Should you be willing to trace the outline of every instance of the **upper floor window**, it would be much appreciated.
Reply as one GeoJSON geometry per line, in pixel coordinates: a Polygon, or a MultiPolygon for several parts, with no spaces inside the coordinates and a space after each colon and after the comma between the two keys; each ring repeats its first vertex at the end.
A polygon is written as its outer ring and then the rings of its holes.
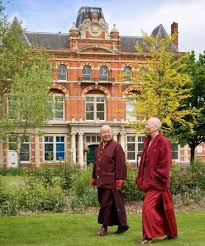
{"type": "Polygon", "coordinates": [[[107,81],[108,79],[108,68],[105,66],[101,66],[100,69],[100,80],[103,81],[107,81]]]}
{"type": "Polygon", "coordinates": [[[83,68],[82,72],[83,74],[83,80],[91,80],[92,76],[92,70],[90,66],[89,65],[85,65],[83,68]]]}
{"type": "Polygon", "coordinates": [[[26,104],[25,103],[24,98],[21,98],[13,95],[9,95],[8,97],[7,106],[7,112],[9,119],[13,120],[16,119],[21,120],[25,120],[27,116],[26,104]]]}
{"type": "Polygon", "coordinates": [[[63,120],[64,118],[64,95],[60,94],[54,94],[52,98],[51,96],[52,101],[51,101],[53,113],[53,120],[63,120]]]}
{"type": "Polygon", "coordinates": [[[123,77],[124,81],[132,81],[132,68],[129,66],[125,66],[124,69],[123,73],[123,77]]]}
{"type": "Polygon", "coordinates": [[[67,66],[63,64],[60,64],[58,67],[58,80],[67,80],[67,66]]]}
{"type": "Polygon", "coordinates": [[[105,120],[105,97],[99,96],[87,96],[86,99],[86,120],[105,120]]]}
{"type": "Polygon", "coordinates": [[[126,104],[126,120],[136,120],[135,112],[134,111],[134,107],[133,103],[132,103],[129,101],[127,101],[126,104]]]}

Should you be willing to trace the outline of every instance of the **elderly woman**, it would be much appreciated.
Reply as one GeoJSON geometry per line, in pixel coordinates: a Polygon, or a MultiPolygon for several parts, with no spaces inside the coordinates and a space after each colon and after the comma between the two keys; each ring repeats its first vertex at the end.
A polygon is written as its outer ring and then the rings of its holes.
{"type": "Polygon", "coordinates": [[[148,135],[145,139],[144,144],[144,150],[141,157],[141,160],[137,178],[136,179],[136,183],[139,189],[145,193],[144,203],[143,204],[142,219],[143,239],[138,241],[138,244],[146,244],[151,243],[153,238],[161,237],[165,236],[165,238],[170,239],[175,239],[177,236],[177,229],[176,222],[172,200],[169,188],[170,188],[170,181],[169,177],[171,162],[171,145],[169,141],[160,133],[161,123],[158,118],[150,118],[146,123],[145,127],[148,135]]]}
{"type": "Polygon", "coordinates": [[[121,189],[126,178],[127,173],[125,161],[125,155],[123,150],[120,144],[113,140],[113,132],[109,125],[103,125],[100,132],[101,136],[101,142],[96,151],[94,164],[93,169],[92,177],[90,181],[91,185],[96,185],[98,189],[98,198],[100,205],[100,209],[98,219],[98,223],[102,224],[102,226],[97,233],[98,236],[103,236],[107,235],[107,230],[108,226],[118,225],[117,233],[122,233],[128,230],[127,220],[122,193],[121,189]]]}

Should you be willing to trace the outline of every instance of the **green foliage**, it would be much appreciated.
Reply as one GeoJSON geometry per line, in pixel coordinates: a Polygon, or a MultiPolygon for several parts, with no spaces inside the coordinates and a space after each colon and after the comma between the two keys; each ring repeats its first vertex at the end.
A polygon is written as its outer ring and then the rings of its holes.
{"type": "Polygon", "coordinates": [[[126,201],[129,202],[139,201],[143,200],[144,195],[145,194],[138,189],[137,190],[135,179],[136,181],[137,171],[136,169],[128,168],[128,176],[127,178],[124,186],[123,189],[124,196],[126,201]]]}
{"type": "Polygon", "coordinates": [[[170,47],[172,46],[175,37],[169,36],[160,39],[154,36],[149,36],[143,32],[143,41],[137,44],[136,47],[137,52],[145,58],[146,62],[145,64],[135,64],[139,71],[135,78],[136,83],[133,87],[134,91],[131,95],[132,101],[134,108],[134,114],[139,117],[133,122],[133,126],[140,132],[144,126],[144,120],[154,116],[159,118],[162,121],[164,130],[169,131],[173,129],[173,120],[187,126],[187,122],[184,120],[184,116],[190,114],[192,115],[196,112],[186,109],[179,110],[179,105],[181,105],[184,99],[190,97],[190,79],[188,74],[183,71],[186,65],[181,61],[184,59],[184,55],[171,51],[170,47]]]}
{"type": "Polygon", "coordinates": [[[53,211],[58,212],[63,210],[64,206],[64,198],[63,193],[60,187],[61,186],[54,185],[56,186],[45,187],[43,183],[42,183],[38,180],[37,179],[35,183],[33,179],[32,182],[27,181],[25,185],[26,185],[26,189],[25,187],[19,191],[18,192],[18,198],[17,196],[18,204],[18,208],[23,210],[27,210],[35,212],[38,211],[53,211]]]}
{"type": "Polygon", "coordinates": [[[90,206],[96,206],[98,205],[97,198],[97,191],[95,188],[91,188],[89,182],[91,175],[91,167],[86,168],[88,169],[83,169],[78,172],[72,176],[71,189],[70,187],[69,195],[70,199],[69,204],[70,208],[75,211],[82,211],[86,208],[90,206]]]}
{"type": "Polygon", "coordinates": [[[191,110],[197,110],[197,115],[188,115],[184,117],[185,121],[192,125],[192,131],[185,125],[175,122],[175,126],[173,130],[170,134],[172,136],[176,136],[180,143],[184,144],[188,144],[191,149],[191,161],[194,161],[195,147],[201,143],[205,142],[205,130],[204,132],[205,126],[205,52],[199,55],[199,59],[197,60],[193,51],[191,53],[183,62],[186,66],[183,71],[190,76],[191,80],[191,87],[190,96],[187,100],[186,98],[181,106],[180,104],[180,108],[191,110]]]}

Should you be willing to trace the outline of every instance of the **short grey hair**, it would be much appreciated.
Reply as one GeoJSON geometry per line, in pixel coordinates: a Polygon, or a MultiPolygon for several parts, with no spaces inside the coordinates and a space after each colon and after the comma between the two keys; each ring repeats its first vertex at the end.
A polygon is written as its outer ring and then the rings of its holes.
{"type": "Polygon", "coordinates": [[[102,131],[109,130],[110,130],[113,135],[113,132],[112,128],[108,125],[103,125],[100,130],[100,134],[102,131]]]}
{"type": "Polygon", "coordinates": [[[162,124],[159,118],[155,117],[152,117],[148,119],[146,123],[147,124],[145,125],[150,124],[156,127],[158,131],[159,130],[161,129],[161,127],[162,124]]]}

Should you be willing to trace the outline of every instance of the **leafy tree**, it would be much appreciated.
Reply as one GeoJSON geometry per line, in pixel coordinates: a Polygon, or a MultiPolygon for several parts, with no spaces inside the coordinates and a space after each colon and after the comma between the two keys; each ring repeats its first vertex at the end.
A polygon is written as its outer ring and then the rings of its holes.
{"type": "Polygon", "coordinates": [[[0,139],[5,140],[9,135],[16,136],[18,144],[16,150],[20,156],[23,141],[30,137],[40,133],[40,131],[36,129],[45,125],[48,120],[52,117],[52,113],[50,101],[51,96],[49,90],[52,84],[51,72],[52,64],[47,54],[41,51],[35,50],[28,46],[24,40],[23,31],[20,24],[16,19],[12,24],[8,23],[3,11],[2,1],[0,0],[0,38],[1,42],[0,47],[0,122],[0,139]]]}
{"type": "Polygon", "coordinates": [[[143,41],[137,44],[136,47],[137,51],[146,59],[146,63],[142,64],[135,64],[139,69],[138,75],[134,78],[136,82],[133,88],[135,92],[131,94],[132,101],[134,108],[134,113],[137,117],[137,119],[133,126],[139,131],[141,131],[146,119],[153,116],[157,117],[163,122],[163,129],[166,134],[173,130],[174,122],[177,122],[190,128],[191,130],[191,122],[187,122],[184,118],[186,115],[195,114],[196,112],[183,108],[179,110],[179,106],[183,104],[185,99],[190,98],[190,78],[188,74],[184,72],[186,65],[182,61],[187,54],[181,54],[171,50],[175,36],[169,36],[159,39],[155,36],[149,36],[143,32],[143,41]]]}
{"type": "Polygon", "coordinates": [[[198,114],[194,115],[189,115],[185,116],[184,120],[188,122],[192,125],[192,132],[188,127],[184,125],[178,124],[176,122],[174,130],[171,134],[176,136],[182,144],[188,144],[191,150],[191,163],[194,159],[195,150],[196,146],[205,141],[205,52],[199,55],[199,60],[196,59],[194,51],[192,51],[188,58],[185,61],[186,65],[185,71],[191,78],[191,89],[190,94],[191,94],[189,98],[185,100],[183,108],[185,109],[198,111],[198,114]]]}

